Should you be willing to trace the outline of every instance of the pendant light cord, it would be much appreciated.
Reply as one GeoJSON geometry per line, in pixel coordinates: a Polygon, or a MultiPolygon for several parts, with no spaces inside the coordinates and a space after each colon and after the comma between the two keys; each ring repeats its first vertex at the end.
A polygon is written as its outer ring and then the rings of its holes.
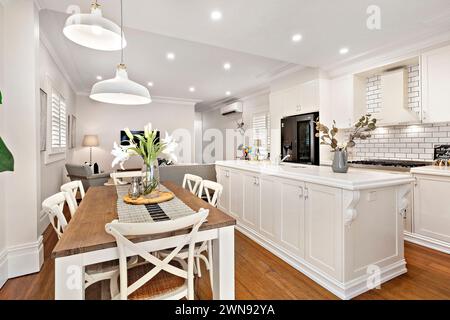
{"type": "Polygon", "coordinates": [[[121,6],[121,63],[123,66],[124,62],[124,55],[123,38],[123,0],[120,0],[121,6]]]}

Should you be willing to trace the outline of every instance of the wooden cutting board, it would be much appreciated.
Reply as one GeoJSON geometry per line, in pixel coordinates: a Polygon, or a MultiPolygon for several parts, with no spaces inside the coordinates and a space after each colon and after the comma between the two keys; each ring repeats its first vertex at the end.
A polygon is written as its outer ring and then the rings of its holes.
{"type": "Polygon", "coordinates": [[[123,199],[125,203],[135,205],[157,204],[171,200],[174,198],[174,194],[171,192],[160,191],[156,191],[144,197],[145,196],[140,196],[140,197],[136,199],[132,199],[130,196],[126,195],[123,199]]]}

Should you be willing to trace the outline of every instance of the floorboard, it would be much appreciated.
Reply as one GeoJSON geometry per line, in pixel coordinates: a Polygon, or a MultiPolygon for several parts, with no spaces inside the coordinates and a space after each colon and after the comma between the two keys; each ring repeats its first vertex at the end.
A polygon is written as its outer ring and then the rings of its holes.
{"type": "MultiPolygon", "coordinates": [[[[235,244],[236,284],[236,299],[242,300],[261,299],[325,299],[327,300],[338,298],[289,265],[242,234],[236,231],[235,244]]],[[[408,273],[398,277],[382,285],[380,289],[375,289],[354,298],[358,300],[387,300],[410,299],[450,299],[450,255],[409,243],[405,243],[405,255],[407,262],[408,273]]],[[[44,234],[44,250],[45,259],[42,270],[38,273],[8,280],[0,291],[0,299],[38,299],[54,299],[54,260],[50,257],[51,252],[57,241],[56,236],[50,226],[44,234]]],[[[196,280],[196,299],[207,300],[212,298],[208,274],[202,262],[202,277],[196,280]]],[[[103,292],[107,291],[108,284],[104,282],[91,286],[86,293],[86,299],[100,299],[103,292]]]]}

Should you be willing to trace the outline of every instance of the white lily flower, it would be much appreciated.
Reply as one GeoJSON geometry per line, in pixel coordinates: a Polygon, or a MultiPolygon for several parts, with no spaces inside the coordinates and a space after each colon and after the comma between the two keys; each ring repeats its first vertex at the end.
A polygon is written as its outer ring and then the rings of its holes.
{"type": "Polygon", "coordinates": [[[130,155],[127,149],[125,150],[115,142],[114,141],[113,149],[111,152],[111,154],[115,157],[112,163],[112,167],[114,167],[118,164],[120,164],[121,169],[124,170],[124,169],[123,165],[125,161],[129,160],[130,156],[130,155]]]}
{"type": "Polygon", "coordinates": [[[164,145],[164,148],[161,153],[162,157],[170,162],[176,162],[177,158],[175,154],[175,151],[178,146],[178,145],[172,136],[170,136],[167,131],[166,134],[165,138],[161,139],[161,141],[164,145]]]}
{"type": "Polygon", "coordinates": [[[124,129],[124,131],[131,142],[132,140],[133,142],[133,135],[128,127],[124,129]]]}
{"type": "Polygon", "coordinates": [[[148,139],[150,134],[152,131],[152,125],[153,124],[149,123],[145,126],[144,127],[144,136],[147,140],[148,139]]]}

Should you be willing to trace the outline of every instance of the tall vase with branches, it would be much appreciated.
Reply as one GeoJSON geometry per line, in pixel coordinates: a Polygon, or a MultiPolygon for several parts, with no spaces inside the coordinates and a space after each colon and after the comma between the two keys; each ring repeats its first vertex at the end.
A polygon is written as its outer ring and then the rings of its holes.
{"type": "Polygon", "coordinates": [[[316,136],[320,138],[320,144],[330,146],[332,152],[334,152],[334,156],[332,168],[334,172],[345,173],[348,171],[348,156],[347,149],[355,146],[356,144],[355,139],[365,140],[371,137],[372,133],[376,128],[377,119],[373,118],[371,114],[365,114],[367,115],[361,116],[349,133],[348,139],[346,142],[339,144],[337,137],[339,130],[336,126],[336,122],[334,120],[330,130],[325,124],[320,123],[319,118],[316,122],[316,127],[317,131],[316,136]]]}

